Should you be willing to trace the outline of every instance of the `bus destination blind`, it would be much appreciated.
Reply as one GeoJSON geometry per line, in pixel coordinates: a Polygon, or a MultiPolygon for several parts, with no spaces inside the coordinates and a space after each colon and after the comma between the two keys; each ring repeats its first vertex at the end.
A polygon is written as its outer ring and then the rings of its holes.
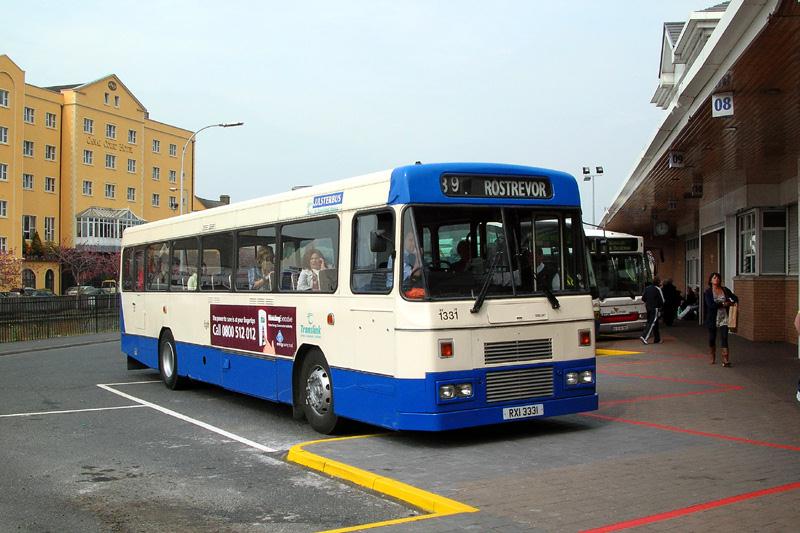
{"type": "Polygon", "coordinates": [[[550,199],[553,195],[552,186],[549,179],[541,177],[497,176],[490,175],[444,174],[440,180],[441,191],[445,196],[455,197],[495,198],[518,199],[550,199]]]}

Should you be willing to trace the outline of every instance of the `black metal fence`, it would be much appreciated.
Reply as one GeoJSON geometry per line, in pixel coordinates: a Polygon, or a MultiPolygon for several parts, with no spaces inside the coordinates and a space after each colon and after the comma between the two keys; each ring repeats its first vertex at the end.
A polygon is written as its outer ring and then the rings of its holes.
{"type": "Polygon", "coordinates": [[[118,293],[96,295],[41,297],[0,297],[0,343],[41,339],[55,337],[115,331],[119,331],[120,300],[118,293]]]}

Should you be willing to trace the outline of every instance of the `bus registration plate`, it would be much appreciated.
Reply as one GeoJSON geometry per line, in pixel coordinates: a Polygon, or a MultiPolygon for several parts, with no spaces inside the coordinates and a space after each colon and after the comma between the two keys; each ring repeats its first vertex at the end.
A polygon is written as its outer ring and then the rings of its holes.
{"type": "Polygon", "coordinates": [[[544,415],[543,404],[533,404],[524,406],[505,408],[503,410],[503,419],[508,420],[531,417],[544,415]]]}

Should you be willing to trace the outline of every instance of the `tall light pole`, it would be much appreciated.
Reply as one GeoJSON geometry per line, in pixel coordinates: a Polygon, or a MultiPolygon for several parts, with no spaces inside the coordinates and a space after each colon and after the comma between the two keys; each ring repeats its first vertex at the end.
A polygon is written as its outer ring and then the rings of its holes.
{"type": "Polygon", "coordinates": [[[594,175],[591,172],[591,168],[586,166],[582,167],[582,169],[584,178],[582,179],[585,181],[592,181],[592,224],[596,225],[595,208],[595,182],[597,177],[603,174],[603,166],[596,166],[594,175]]]}
{"type": "Polygon", "coordinates": [[[180,207],[179,214],[184,214],[184,166],[185,152],[188,145],[201,131],[215,127],[220,127],[225,128],[241,126],[245,123],[241,122],[238,122],[236,123],[221,123],[208,125],[194,132],[185,143],[182,150],[180,176],[180,207]]]}

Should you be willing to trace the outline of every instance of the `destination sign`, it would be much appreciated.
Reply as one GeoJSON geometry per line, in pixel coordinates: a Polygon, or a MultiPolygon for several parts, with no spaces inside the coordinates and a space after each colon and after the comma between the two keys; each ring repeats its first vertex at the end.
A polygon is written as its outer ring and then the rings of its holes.
{"type": "Polygon", "coordinates": [[[593,253],[635,253],[639,252],[639,246],[637,238],[608,238],[596,239],[590,239],[590,251],[593,253]]]}
{"type": "Polygon", "coordinates": [[[440,182],[441,191],[445,196],[456,197],[525,199],[552,199],[552,186],[549,179],[542,177],[525,177],[513,176],[479,175],[446,174],[441,177],[440,182]]]}

